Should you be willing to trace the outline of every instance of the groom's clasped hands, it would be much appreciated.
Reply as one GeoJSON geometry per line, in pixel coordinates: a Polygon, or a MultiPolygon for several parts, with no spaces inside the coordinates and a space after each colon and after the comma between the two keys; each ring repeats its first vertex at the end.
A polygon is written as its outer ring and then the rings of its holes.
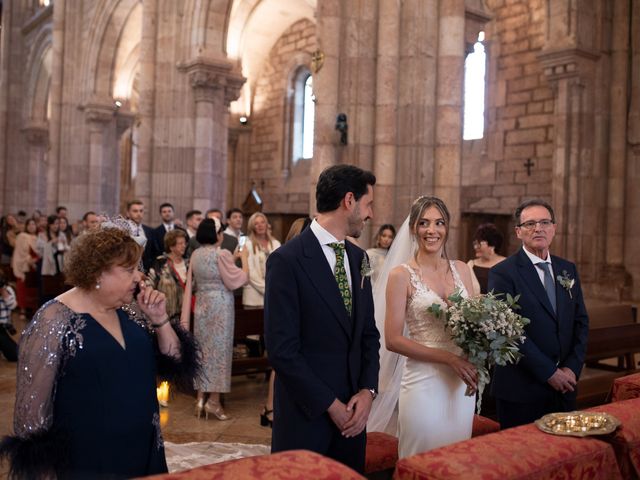
{"type": "Polygon", "coordinates": [[[340,431],[342,435],[348,438],[353,437],[361,433],[365,428],[371,408],[373,399],[369,390],[363,389],[352,397],[346,405],[336,398],[328,410],[330,417],[340,431]]]}

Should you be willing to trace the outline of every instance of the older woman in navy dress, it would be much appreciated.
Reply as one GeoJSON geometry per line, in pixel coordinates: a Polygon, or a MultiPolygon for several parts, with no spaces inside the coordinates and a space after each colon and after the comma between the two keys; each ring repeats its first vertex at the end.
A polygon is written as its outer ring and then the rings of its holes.
{"type": "Polygon", "coordinates": [[[47,303],[37,313],[23,334],[20,346],[14,425],[15,436],[5,438],[0,446],[0,452],[11,459],[11,476],[17,478],[127,478],[167,472],[155,389],[156,374],[165,371],[173,382],[190,383],[196,369],[196,352],[188,334],[168,321],[163,294],[145,286],[137,266],[143,249],[126,232],[113,227],[82,235],[74,244],[65,267],[66,279],[76,287],[47,303]],[[139,291],[134,304],[134,292],[139,291]]]}

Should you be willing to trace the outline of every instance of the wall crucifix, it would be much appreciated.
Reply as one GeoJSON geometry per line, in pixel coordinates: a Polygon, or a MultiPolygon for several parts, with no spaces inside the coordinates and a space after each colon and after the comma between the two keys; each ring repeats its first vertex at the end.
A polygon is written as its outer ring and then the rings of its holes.
{"type": "Polygon", "coordinates": [[[535,166],[535,164],[536,163],[532,162],[531,158],[528,158],[526,162],[523,165],[526,167],[527,171],[527,175],[530,176],[531,174],[531,167],[535,166]]]}

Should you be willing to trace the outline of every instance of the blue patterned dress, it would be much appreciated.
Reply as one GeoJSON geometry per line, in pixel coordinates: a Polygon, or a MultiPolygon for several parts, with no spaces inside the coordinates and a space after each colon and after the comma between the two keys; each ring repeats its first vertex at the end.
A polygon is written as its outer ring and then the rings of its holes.
{"type": "Polygon", "coordinates": [[[192,267],[196,293],[194,321],[194,335],[201,348],[203,375],[195,380],[194,386],[198,391],[226,393],[230,391],[234,327],[234,298],[232,290],[246,283],[246,275],[234,265],[230,252],[211,245],[205,245],[193,252],[190,263],[192,267]],[[220,269],[235,270],[224,278],[227,272],[220,269]],[[229,276],[233,278],[230,285],[229,276]],[[220,261],[223,255],[225,261],[220,261]]]}

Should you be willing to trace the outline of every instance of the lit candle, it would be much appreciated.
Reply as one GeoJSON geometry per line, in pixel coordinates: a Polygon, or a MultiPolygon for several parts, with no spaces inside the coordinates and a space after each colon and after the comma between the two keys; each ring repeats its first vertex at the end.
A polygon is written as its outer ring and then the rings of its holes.
{"type": "Polygon", "coordinates": [[[157,394],[157,399],[160,406],[167,407],[169,398],[169,385],[167,381],[163,381],[157,389],[156,388],[157,394]]]}

